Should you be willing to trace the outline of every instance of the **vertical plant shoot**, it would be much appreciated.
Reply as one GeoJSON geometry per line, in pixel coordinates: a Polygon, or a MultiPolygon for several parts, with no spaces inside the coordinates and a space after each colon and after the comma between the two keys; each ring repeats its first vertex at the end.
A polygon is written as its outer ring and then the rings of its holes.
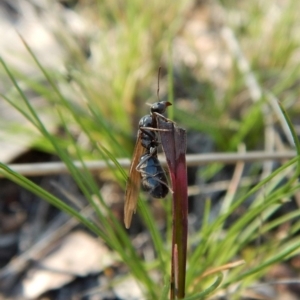
{"type": "Polygon", "coordinates": [[[188,227],[187,223],[188,209],[187,180],[186,155],[186,131],[183,129],[178,127],[173,123],[165,120],[161,118],[157,118],[158,122],[158,127],[167,131],[160,131],[161,137],[161,142],[166,158],[169,170],[172,186],[173,193],[172,210],[172,218],[173,222],[172,231],[172,252],[171,275],[171,299],[179,299],[184,298],[185,294],[186,261],[187,245],[187,231],[188,227]]]}

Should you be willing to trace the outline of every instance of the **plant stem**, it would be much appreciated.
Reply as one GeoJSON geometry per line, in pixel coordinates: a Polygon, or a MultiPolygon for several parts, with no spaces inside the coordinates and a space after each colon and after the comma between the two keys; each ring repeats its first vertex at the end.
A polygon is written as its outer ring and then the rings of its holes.
{"type": "Polygon", "coordinates": [[[184,298],[185,294],[186,259],[187,245],[187,224],[188,208],[187,185],[186,152],[186,131],[183,129],[176,126],[171,122],[167,122],[159,118],[159,128],[168,129],[168,131],[161,131],[161,141],[163,149],[165,153],[172,183],[173,197],[173,202],[172,206],[173,210],[172,258],[171,269],[171,299],[179,299],[184,298]]]}

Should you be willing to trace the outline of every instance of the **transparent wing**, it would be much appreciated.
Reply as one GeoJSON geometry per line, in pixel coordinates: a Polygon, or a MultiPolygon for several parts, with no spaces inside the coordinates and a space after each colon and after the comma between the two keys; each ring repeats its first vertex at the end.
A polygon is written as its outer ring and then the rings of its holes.
{"type": "Polygon", "coordinates": [[[147,150],[141,145],[140,138],[140,129],[137,135],[137,139],[130,168],[129,175],[127,182],[125,195],[124,212],[124,219],[125,227],[129,229],[131,222],[133,213],[137,212],[136,211],[137,204],[141,178],[140,173],[136,169],[137,166],[141,157],[147,150]]]}

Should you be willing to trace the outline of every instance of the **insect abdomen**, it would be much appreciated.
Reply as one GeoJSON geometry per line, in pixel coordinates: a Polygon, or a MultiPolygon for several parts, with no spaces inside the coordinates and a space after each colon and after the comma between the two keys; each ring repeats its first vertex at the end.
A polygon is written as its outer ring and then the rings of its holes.
{"type": "Polygon", "coordinates": [[[142,184],[143,190],[150,193],[153,197],[158,198],[163,198],[167,195],[168,191],[168,185],[166,176],[164,171],[160,164],[160,163],[156,156],[151,156],[148,154],[141,156],[141,161],[146,160],[140,165],[139,169],[142,179],[142,184]]]}

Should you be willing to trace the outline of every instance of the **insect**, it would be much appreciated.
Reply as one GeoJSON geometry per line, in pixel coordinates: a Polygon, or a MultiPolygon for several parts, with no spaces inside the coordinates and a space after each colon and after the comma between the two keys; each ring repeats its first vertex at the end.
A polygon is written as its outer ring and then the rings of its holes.
{"type": "Polygon", "coordinates": [[[150,193],[153,197],[162,198],[166,196],[168,189],[166,176],[157,157],[157,148],[159,144],[157,136],[157,132],[161,131],[162,129],[157,128],[157,118],[161,117],[166,119],[162,114],[164,113],[167,107],[171,105],[171,102],[161,101],[151,105],[149,115],[145,115],[139,122],[139,128],[137,136],[137,139],[131,164],[125,194],[124,219],[125,227],[129,229],[133,213],[135,213],[137,204],[138,196],[141,180],[143,188],[150,193]]]}
{"type": "Polygon", "coordinates": [[[151,150],[142,156],[141,156],[139,164],[136,168],[141,174],[141,179],[143,190],[147,192],[151,195],[156,198],[163,198],[167,196],[168,190],[168,185],[166,175],[157,157],[157,149],[156,147],[151,150]]]}

